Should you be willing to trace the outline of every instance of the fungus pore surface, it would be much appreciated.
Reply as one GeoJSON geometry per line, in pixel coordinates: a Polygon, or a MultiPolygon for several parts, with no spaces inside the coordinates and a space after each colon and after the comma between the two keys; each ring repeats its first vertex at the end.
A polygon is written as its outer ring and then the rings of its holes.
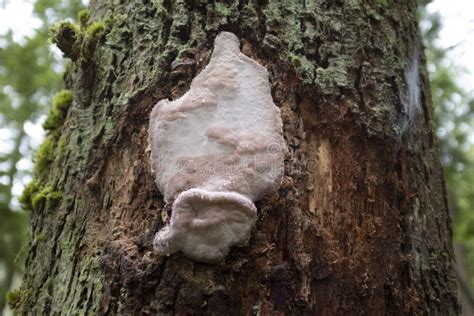
{"type": "Polygon", "coordinates": [[[166,202],[173,203],[171,221],[155,235],[154,250],[165,256],[181,250],[187,256],[199,261],[212,262],[218,261],[225,257],[231,246],[246,246],[257,217],[256,208],[253,202],[265,194],[278,189],[283,175],[286,144],[282,135],[282,123],[279,109],[274,104],[271,95],[268,73],[264,67],[240,52],[239,40],[233,33],[221,32],[216,38],[210,62],[201,73],[194,78],[189,91],[177,100],[161,100],[155,105],[150,118],[148,142],[151,150],[151,161],[157,187],[163,194],[166,202]]]}

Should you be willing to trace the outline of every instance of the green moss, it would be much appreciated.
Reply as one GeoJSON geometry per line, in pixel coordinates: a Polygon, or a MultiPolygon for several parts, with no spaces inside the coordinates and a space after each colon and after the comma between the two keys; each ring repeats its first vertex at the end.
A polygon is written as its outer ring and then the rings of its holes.
{"type": "Polygon", "coordinates": [[[90,16],[90,14],[88,10],[80,10],[78,13],[78,20],[81,27],[85,27],[87,24],[89,20],[90,16]]]}
{"type": "Polygon", "coordinates": [[[104,33],[107,28],[107,23],[103,21],[97,21],[88,25],[90,19],[90,15],[88,11],[84,10],[78,13],[79,26],[68,21],[63,21],[56,24],[50,29],[50,34],[51,42],[57,45],[64,54],[64,56],[69,58],[74,61],[76,61],[82,56],[84,60],[89,59],[94,51],[97,43],[96,39],[102,34],[104,33]]]}
{"type": "Polygon", "coordinates": [[[34,156],[35,167],[34,168],[34,174],[37,178],[41,176],[47,169],[53,160],[53,145],[54,140],[51,134],[44,141],[40,146],[34,156]]]}
{"type": "Polygon", "coordinates": [[[105,28],[105,24],[103,22],[99,22],[98,21],[94,22],[90,25],[87,28],[85,32],[87,38],[93,38],[97,37],[100,33],[104,32],[105,28]]]}
{"type": "Polygon", "coordinates": [[[77,24],[74,23],[69,21],[60,21],[52,26],[49,31],[50,33],[50,38],[53,43],[58,43],[62,37],[63,36],[68,35],[62,33],[69,33],[74,36],[80,33],[80,30],[77,24]]]}
{"type": "Polygon", "coordinates": [[[14,290],[7,292],[6,297],[6,301],[10,308],[10,309],[14,310],[19,306],[21,301],[22,293],[19,289],[15,289],[17,290],[14,290]]]}
{"type": "MultiPolygon", "coordinates": [[[[41,203],[45,201],[54,207],[61,198],[61,194],[53,190],[52,186],[45,186],[45,179],[48,177],[51,166],[61,144],[64,151],[65,143],[66,136],[59,138],[59,131],[51,131],[35,153],[33,158],[34,162],[34,180],[26,185],[23,192],[19,198],[22,207],[26,210],[36,210],[41,203]]],[[[72,93],[66,89],[57,93],[53,100],[52,108],[48,117],[44,125],[45,129],[51,130],[60,126],[72,101],[72,93]]]]}
{"type": "Polygon", "coordinates": [[[59,110],[63,112],[67,111],[70,106],[72,102],[73,98],[72,92],[69,90],[62,90],[57,93],[56,94],[53,99],[53,107],[55,107],[59,109],[59,110]]]}
{"type": "Polygon", "coordinates": [[[33,196],[39,191],[39,185],[37,181],[34,180],[32,181],[26,185],[22,193],[19,197],[18,199],[21,205],[24,210],[33,210],[32,201],[33,196]]]}
{"type": "Polygon", "coordinates": [[[52,187],[50,186],[46,186],[48,187],[45,187],[39,192],[34,195],[31,200],[31,204],[34,210],[37,210],[39,205],[42,203],[47,203],[52,207],[56,207],[61,199],[62,198],[62,194],[60,192],[54,191],[52,187]]]}
{"type": "Polygon", "coordinates": [[[58,47],[63,53],[65,57],[75,60],[79,57],[80,50],[80,46],[82,39],[82,35],[79,26],[71,22],[67,21],[61,21],[54,25],[50,30],[50,41],[58,47]]]}
{"type": "Polygon", "coordinates": [[[11,309],[15,311],[14,315],[26,314],[24,310],[24,305],[31,293],[30,290],[23,290],[18,289],[7,292],[7,293],[5,297],[7,303],[10,308],[11,309]]]}
{"type": "Polygon", "coordinates": [[[71,91],[67,90],[60,91],[54,96],[51,109],[46,120],[43,124],[43,128],[46,130],[53,130],[59,128],[62,124],[69,108],[73,100],[73,96],[71,91]]]}
{"type": "Polygon", "coordinates": [[[104,20],[105,21],[97,21],[90,24],[84,32],[84,40],[82,44],[81,51],[81,55],[85,62],[92,59],[98,43],[102,36],[105,32],[107,28],[108,22],[104,20]]]}
{"type": "Polygon", "coordinates": [[[62,198],[62,194],[56,191],[50,186],[42,187],[38,181],[34,180],[27,185],[19,198],[20,202],[24,210],[37,210],[39,205],[42,203],[48,203],[52,207],[57,207],[58,203],[62,198]]]}

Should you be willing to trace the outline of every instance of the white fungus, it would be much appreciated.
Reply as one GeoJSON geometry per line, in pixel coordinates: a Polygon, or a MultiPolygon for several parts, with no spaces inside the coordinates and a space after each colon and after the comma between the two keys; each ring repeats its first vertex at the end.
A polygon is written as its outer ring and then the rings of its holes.
{"type": "Polygon", "coordinates": [[[268,74],[265,68],[240,52],[238,37],[231,33],[223,32],[216,37],[214,50],[210,62],[202,72],[194,78],[189,91],[179,99],[173,101],[161,100],[155,106],[150,116],[149,134],[152,168],[156,177],[155,181],[166,202],[173,203],[170,223],[157,233],[154,240],[155,251],[165,256],[180,250],[187,256],[199,261],[214,262],[225,257],[231,246],[245,246],[250,238],[251,230],[256,220],[256,208],[253,202],[265,194],[278,189],[283,173],[286,145],[282,135],[282,123],[279,110],[272,101],[268,74]]]}

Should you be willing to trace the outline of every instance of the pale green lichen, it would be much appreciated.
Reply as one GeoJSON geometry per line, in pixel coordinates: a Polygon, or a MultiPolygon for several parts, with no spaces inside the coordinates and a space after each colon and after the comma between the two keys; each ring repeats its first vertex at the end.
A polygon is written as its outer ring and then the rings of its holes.
{"type": "Polygon", "coordinates": [[[419,214],[420,208],[420,200],[417,198],[415,198],[413,204],[412,211],[413,209],[413,216],[415,220],[415,221],[419,222],[420,220],[419,214]]]}
{"type": "Polygon", "coordinates": [[[255,8],[255,7],[250,4],[245,4],[241,10],[242,19],[241,17],[242,28],[245,30],[255,30],[255,29],[258,25],[258,14],[255,8]]]}
{"type": "Polygon", "coordinates": [[[216,19],[218,24],[223,24],[236,22],[237,21],[239,16],[238,3],[237,1],[234,2],[229,4],[222,2],[215,2],[214,5],[214,11],[216,14],[216,19]]]}
{"type": "MultiPolygon", "coordinates": [[[[207,10],[209,13],[206,17],[205,31],[210,32],[216,32],[224,25],[234,24],[239,22],[239,17],[240,15],[238,6],[240,2],[235,1],[233,2],[215,2],[207,4],[207,10]]],[[[188,14],[183,14],[186,16],[188,14]]]]}
{"type": "Polygon", "coordinates": [[[45,235],[44,231],[40,231],[42,232],[39,232],[36,236],[33,241],[34,244],[38,244],[37,243],[42,241],[45,240],[45,235]]]}
{"type": "Polygon", "coordinates": [[[350,82],[348,75],[347,69],[347,65],[344,59],[340,58],[334,58],[329,61],[329,65],[326,69],[319,67],[316,71],[316,82],[320,89],[322,93],[327,95],[334,94],[338,88],[343,88],[349,86],[350,82]]]}
{"type": "Polygon", "coordinates": [[[214,9],[216,13],[217,13],[223,17],[225,17],[229,16],[232,12],[232,7],[226,4],[227,3],[216,2],[214,5],[214,9]]]}
{"type": "Polygon", "coordinates": [[[59,157],[63,157],[66,152],[67,149],[68,139],[66,134],[62,134],[57,143],[56,156],[59,157]]]}
{"type": "Polygon", "coordinates": [[[289,53],[287,58],[293,66],[296,72],[299,76],[303,84],[310,84],[314,82],[315,78],[315,67],[312,62],[308,60],[306,56],[293,54],[294,53],[289,53]]]}
{"type": "Polygon", "coordinates": [[[289,2],[284,5],[276,1],[268,4],[264,11],[268,31],[272,33],[279,29],[279,37],[284,45],[286,51],[282,51],[283,55],[287,54],[289,51],[294,53],[300,51],[303,47],[301,39],[302,34],[301,27],[301,21],[297,18],[301,12],[301,8],[300,5],[293,1],[289,2]]]}
{"type": "Polygon", "coordinates": [[[389,5],[389,0],[374,0],[375,3],[379,5],[384,7],[389,5]]]}

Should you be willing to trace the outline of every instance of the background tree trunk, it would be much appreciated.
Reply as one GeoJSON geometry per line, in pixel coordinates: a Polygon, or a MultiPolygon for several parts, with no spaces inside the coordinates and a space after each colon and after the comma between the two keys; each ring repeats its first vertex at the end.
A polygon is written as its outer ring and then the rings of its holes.
{"type": "Polygon", "coordinates": [[[414,1],[228,1],[119,1],[91,0],[91,21],[103,21],[106,31],[77,30],[74,46],[58,38],[58,44],[72,60],[65,75],[66,86],[73,91],[74,99],[62,128],[51,135],[54,158],[39,179],[63,194],[59,204],[41,200],[31,217],[32,237],[18,310],[44,314],[239,314],[272,315],[295,314],[348,315],[415,314],[448,315],[459,313],[452,263],[451,229],[437,144],[433,130],[433,113],[422,46],[417,25],[417,7],[414,1]],[[193,77],[208,63],[214,37],[222,30],[234,32],[242,40],[242,51],[266,67],[270,73],[274,102],[281,108],[285,137],[290,153],[285,162],[285,177],[281,189],[257,203],[259,218],[248,248],[234,248],[221,264],[198,263],[179,254],[164,258],[152,254],[152,237],[168,218],[170,207],[164,204],[151,176],[147,146],[148,116],[154,104],[162,98],[176,98],[186,91],[193,77]]]}

